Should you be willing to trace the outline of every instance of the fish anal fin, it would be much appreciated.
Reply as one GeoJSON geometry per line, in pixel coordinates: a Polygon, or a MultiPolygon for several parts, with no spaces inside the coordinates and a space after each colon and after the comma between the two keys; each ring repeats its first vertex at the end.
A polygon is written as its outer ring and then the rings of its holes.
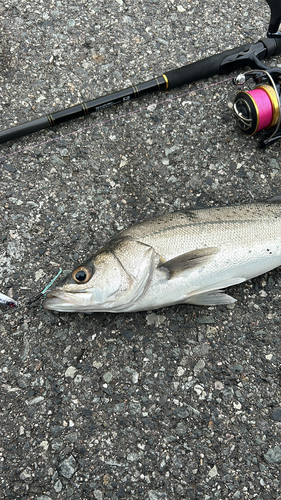
{"type": "Polygon", "coordinates": [[[281,204],[281,195],[279,194],[271,198],[266,200],[267,203],[277,204],[281,204]]]}
{"type": "Polygon", "coordinates": [[[204,288],[197,290],[195,290],[186,296],[185,303],[200,305],[213,306],[229,304],[236,302],[236,299],[224,293],[223,289],[232,286],[245,282],[247,280],[243,277],[232,277],[204,288]]]}
{"type": "Polygon", "coordinates": [[[216,247],[207,247],[205,248],[197,249],[180,255],[168,261],[162,263],[158,267],[166,270],[169,274],[169,279],[174,277],[189,269],[193,269],[197,267],[201,266],[209,262],[212,257],[218,253],[219,249],[216,247]]]}

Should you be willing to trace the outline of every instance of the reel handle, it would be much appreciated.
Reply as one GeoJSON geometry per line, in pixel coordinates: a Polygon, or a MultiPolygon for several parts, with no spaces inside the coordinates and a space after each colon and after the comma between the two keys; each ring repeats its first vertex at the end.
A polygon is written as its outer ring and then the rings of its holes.
{"type": "Polygon", "coordinates": [[[277,37],[281,38],[281,33],[278,29],[281,21],[281,4],[280,0],[266,0],[266,1],[269,6],[271,11],[271,15],[270,22],[267,34],[267,36],[271,38],[273,37],[277,37]]]}

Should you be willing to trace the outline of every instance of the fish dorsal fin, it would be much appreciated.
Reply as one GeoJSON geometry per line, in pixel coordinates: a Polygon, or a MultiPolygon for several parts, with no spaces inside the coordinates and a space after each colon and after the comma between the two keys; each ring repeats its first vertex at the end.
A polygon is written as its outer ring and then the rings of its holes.
{"type": "Polygon", "coordinates": [[[166,270],[169,274],[169,279],[170,279],[185,271],[189,269],[193,269],[197,267],[201,266],[209,262],[212,257],[218,253],[219,249],[216,247],[207,247],[205,248],[197,249],[180,255],[170,260],[160,264],[158,267],[166,270]]]}

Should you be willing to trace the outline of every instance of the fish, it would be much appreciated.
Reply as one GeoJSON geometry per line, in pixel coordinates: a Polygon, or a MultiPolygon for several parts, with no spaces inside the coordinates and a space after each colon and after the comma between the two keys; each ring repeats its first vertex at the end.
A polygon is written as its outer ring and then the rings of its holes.
{"type": "Polygon", "coordinates": [[[17,307],[18,305],[17,301],[16,301],[13,299],[2,293],[0,293],[0,305],[8,306],[13,307],[17,307]]]}
{"type": "Polygon", "coordinates": [[[73,270],[59,285],[48,291],[43,305],[45,309],[64,312],[106,312],[115,313],[151,310],[182,303],[206,306],[216,306],[234,303],[236,299],[225,293],[225,289],[267,272],[281,265],[281,195],[259,202],[238,205],[184,210],[168,214],[144,221],[119,232],[102,248],[73,270]]]}

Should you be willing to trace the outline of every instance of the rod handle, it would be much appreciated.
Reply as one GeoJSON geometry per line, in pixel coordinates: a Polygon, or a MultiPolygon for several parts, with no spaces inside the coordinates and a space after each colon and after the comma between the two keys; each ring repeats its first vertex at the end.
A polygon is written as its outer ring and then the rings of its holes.
{"type": "Polygon", "coordinates": [[[169,71],[165,73],[168,79],[169,83],[169,89],[191,83],[198,80],[205,79],[220,73],[220,67],[222,63],[225,58],[249,49],[251,45],[247,44],[242,46],[216,54],[174,70],[169,71]]]}
{"type": "Polygon", "coordinates": [[[233,71],[244,66],[251,66],[254,56],[259,60],[273,56],[281,53],[281,39],[266,38],[261,40],[255,44],[246,44],[203,59],[174,70],[169,71],[165,73],[169,83],[169,89],[170,89],[204,79],[208,78],[217,74],[222,74],[233,71]]]}

